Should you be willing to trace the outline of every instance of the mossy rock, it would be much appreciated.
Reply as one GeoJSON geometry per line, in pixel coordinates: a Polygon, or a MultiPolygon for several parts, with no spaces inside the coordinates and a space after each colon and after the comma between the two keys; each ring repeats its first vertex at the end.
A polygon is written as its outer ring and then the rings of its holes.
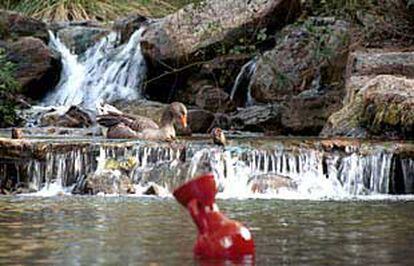
{"type": "Polygon", "coordinates": [[[414,87],[414,79],[410,79],[388,75],[381,75],[372,79],[362,88],[355,95],[341,110],[331,116],[322,133],[323,136],[340,136],[393,138],[414,139],[414,92],[412,88],[414,87]],[[357,132],[362,133],[362,135],[357,135],[357,132]]]}

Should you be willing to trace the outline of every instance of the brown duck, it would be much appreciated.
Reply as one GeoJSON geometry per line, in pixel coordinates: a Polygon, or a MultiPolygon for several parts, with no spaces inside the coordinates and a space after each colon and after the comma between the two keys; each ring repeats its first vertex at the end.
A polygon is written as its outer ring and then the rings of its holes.
{"type": "Polygon", "coordinates": [[[107,138],[126,139],[140,139],[162,141],[172,141],[176,138],[176,134],[174,124],[180,124],[183,128],[187,128],[187,108],[181,103],[177,102],[173,102],[165,109],[162,115],[160,126],[157,125],[154,121],[149,118],[140,116],[134,116],[127,114],[111,112],[107,114],[98,116],[97,121],[99,124],[109,128],[107,134],[107,138]]]}
{"type": "Polygon", "coordinates": [[[217,128],[217,127],[212,129],[211,134],[213,141],[213,143],[221,146],[225,146],[226,144],[226,139],[223,130],[221,128],[217,128]]]}

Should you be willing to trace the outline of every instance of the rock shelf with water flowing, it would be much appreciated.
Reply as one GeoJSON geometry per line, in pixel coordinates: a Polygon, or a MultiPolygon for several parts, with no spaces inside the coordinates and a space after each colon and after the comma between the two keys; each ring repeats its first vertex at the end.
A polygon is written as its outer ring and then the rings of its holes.
{"type": "Polygon", "coordinates": [[[236,198],[344,199],[348,198],[395,194],[414,194],[414,147],[412,143],[385,142],[362,142],[350,140],[275,140],[232,139],[232,145],[223,148],[207,145],[203,140],[170,144],[135,142],[122,142],[81,140],[72,142],[53,140],[20,140],[0,139],[0,178],[3,189],[37,192],[41,195],[48,195],[53,191],[62,193],[123,194],[133,194],[137,195],[150,194],[147,190],[164,195],[169,195],[174,188],[197,175],[208,172],[214,173],[219,187],[219,197],[236,198]],[[89,183],[100,178],[105,180],[98,184],[98,189],[89,183]]]}

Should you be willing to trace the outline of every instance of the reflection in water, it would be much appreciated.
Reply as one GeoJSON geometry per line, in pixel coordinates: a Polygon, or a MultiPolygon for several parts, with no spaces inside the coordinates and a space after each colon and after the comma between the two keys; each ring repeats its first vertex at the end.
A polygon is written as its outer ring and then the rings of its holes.
{"type": "MultiPolygon", "coordinates": [[[[231,262],[204,261],[194,261],[192,250],[196,235],[196,230],[185,210],[174,201],[170,199],[113,197],[75,197],[36,198],[21,197],[13,198],[6,197],[0,198],[0,264],[49,264],[82,265],[100,264],[113,265],[137,264],[148,265],[152,263],[160,265],[231,265],[231,262]]],[[[414,223],[414,203],[401,201],[375,202],[324,202],[261,200],[247,200],[241,201],[227,200],[218,203],[229,217],[242,221],[251,228],[255,239],[257,250],[255,261],[256,265],[300,264],[325,265],[344,264],[409,264],[414,258],[414,223]]]]}

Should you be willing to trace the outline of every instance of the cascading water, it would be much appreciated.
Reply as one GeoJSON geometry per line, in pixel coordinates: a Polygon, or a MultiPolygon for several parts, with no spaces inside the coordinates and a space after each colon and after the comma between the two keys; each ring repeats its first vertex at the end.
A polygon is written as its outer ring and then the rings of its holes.
{"type": "Polygon", "coordinates": [[[50,33],[51,37],[50,46],[56,50],[61,54],[63,68],[60,81],[55,90],[48,95],[43,101],[43,105],[50,106],[62,106],[81,105],[89,109],[94,111],[97,103],[104,102],[113,102],[119,100],[134,100],[140,98],[140,86],[145,77],[146,71],[145,61],[141,52],[140,41],[143,30],[142,28],[134,33],[126,44],[117,46],[117,33],[112,32],[103,38],[96,44],[90,48],[82,55],[75,55],[71,53],[69,48],[64,45],[59,38],[50,33]]]}
{"type": "MultiPolygon", "coordinates": [[[[271,147],[255,148],[248,146],[230,146],[225,148],[208,146],[204,144],[147,144],[139,142],[122,143],[88,144],[89,146],[62,152],[53,149],[46,154],[43,160],[33,159],[25,166],[14,167],[20,170],[19,176],[22,182],[28,182],[31,188],[45,195],[50,195],[50,190],[56,191],[56,185],[61,187],[60,191],[68,191],[91,175],[98,176],[102,173],[112,172],[126,176],[137,188],[138,195],[153,183],[171,192],[177,186],[199,174],[213,171],[219,185],[219,197],[244,198],[257,198],[328,199],[344,199],[367,196],[412,193],[414,188],[414,159],[410,157],[401,158],[392,151],[377,146],[367,151],[351,145],[344,150],[328,151],[317,146],[303,147],[282,143],[275,143],[271,147]]],[[[3,165],[2,175],[11,175],[3,165]]]]}
{"type": "Polygon", "coordinates": [[[237,104],[240,106],[250,106],[254,105],[254,100],[251,94],[251,87],[252,85],[251,78],[254,74],[256,70],[256,59],[254,58],[245,64],[241,69],[237,76],[232,89],[230,95],[231,100],[236,100],[236,98],[240,98],[242,101],[237,104]]]}

